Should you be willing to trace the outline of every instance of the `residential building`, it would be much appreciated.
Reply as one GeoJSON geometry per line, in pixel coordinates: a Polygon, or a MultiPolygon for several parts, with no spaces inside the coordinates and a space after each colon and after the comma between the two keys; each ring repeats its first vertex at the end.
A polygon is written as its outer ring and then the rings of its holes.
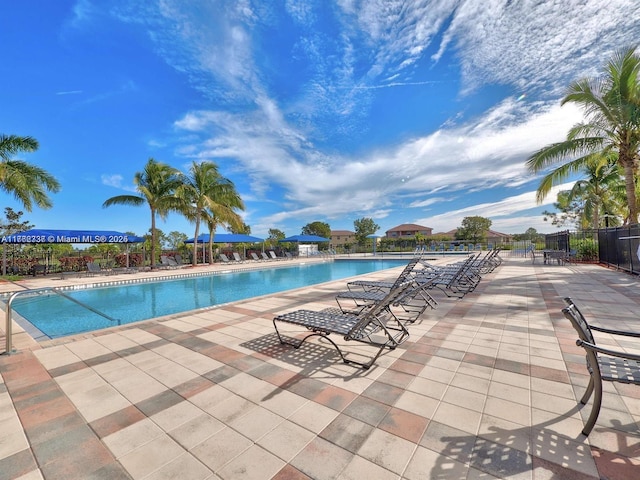
{"type": "Polygon", "coordinates": [[[404,239],[415,238],[415,235],[419,233],[425,237],[428,237],[432,235],[432,228],[419,225],[415,224],[402,224],[385,231],[385,238],[400,239],[404,239]]]}
{"type": "Polygon", "coordinates": [[[355,232],[347,230],[332,230],[330,240],[330,248],[344,247],[345,244],[354,245],[357,243],[355,232]]]}

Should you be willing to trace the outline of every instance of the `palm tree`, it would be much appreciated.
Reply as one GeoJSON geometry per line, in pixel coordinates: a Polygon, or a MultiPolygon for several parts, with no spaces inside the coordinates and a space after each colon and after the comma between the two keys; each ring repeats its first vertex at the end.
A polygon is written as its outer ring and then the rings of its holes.
{"type": "Polygon", "coordinates": [[[137,172],[134,177],[134,183],[140,195],[121,195],[110,198],[103,203],[103,207],[114,205],[127,205],[140,206],[148,203],[151,214],[151,267],[154,268],[156,263],[156,217],[165,218],[169,211],[176,209],[177,203],[175,192],[181,184],[181,179],[179,171],[168,165],[149,158],[142,172],[137,172]]]}
{"type": "Polygon", "coordinates": [[[187,219],[195,224],[193,266],[197,265],[197,241],[201,220],[206,219],[210,233],[210,262],[214,261],[211,256],[212,252],[213,234],[217,225],[223,224],[239,228],[242,224],[242,219],[235,210],[244,210],[244,205],[232,181],[221,175],[216,164],[208,161],[199,163],[193,162],[189,170],[189,174],[183,177],[182,184],[177,192],[181,200],[181,211],[187,219]]]}
{"type": "Polygon", "coordinates": [[[638,212],[635,188],[635,177],[639,159],[640,133],[640,86],[638,77],[640,70],[640,55],[636,54],[635,48],[628,48],[615,54],[606,66],[602,77],[593,79],[583,79],[571,84],[561,104],[573,103],[582,107],[585,113],[585,122],[580,123],[571,128],[565,141],[546,146],[529,157],[526,164],[531,172],[537,173],[566,158],[573,158],[543,178],[537,192],[538,201],[542,201],[553,185],[567,178],[568,174],[577,172],[592,159],[594,154],[606,157],[611,153],[617,154],[617,161],[624,174],[626,194],[629,211],[629,223],[638,223],[638,212]]]}
{"type": "Polygon", "coordinates": [[[13,156],[20,152],[35,152],[39,146],[38,141],[31,137],[22,137],[14,135],[2,135],[0,137],[0,189],[11,194],[22,203],[25,209],[30,212],[34,204],[39,207],[45,209],[51,208],[52,204],[46,192],[57,193],[60,189],[60,184],[56,179],[43,169],[20,160],[12,160],[13,156]]]}
{"type": "Polygon", "coordinates": [[[615,212],[615,197],[619,195],[620,191],[624,194],[624,185],[618,164],[615,158],[599,158],[589,162],[585,167],[586,178],[578,180],[569,191],[567,201],[572,202],[577,200],[582,203],[582,227],[588,227],[590,222],[592,229],[599,229],[601,214],[607,214],[615,212]]]}

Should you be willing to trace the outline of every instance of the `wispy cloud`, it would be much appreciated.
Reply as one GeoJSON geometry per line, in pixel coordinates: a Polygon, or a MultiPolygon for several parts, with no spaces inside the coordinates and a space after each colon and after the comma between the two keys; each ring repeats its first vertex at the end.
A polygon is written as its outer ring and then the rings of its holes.
{"type": "Polygon", "coordinates": [[[81,94],[84,92],[81,90],[74,90],[72,91],[62,91],[54,93],[57,95],[72,95],[81,94]]]}
{"type": "Polygon", "coordinates": [[[538,210],[542,207],[549,207],[555,200],[559,191],[570,189],[573,183],[567,183],[553,187],[545,203],[537,205],[534,191],[508,197],[496,202],[490,202],[459,209],[442,214],[418,219],[417,223],[434,228],[434,231],[447,231],[460,224],[465,217],[472,216],[481,216],[492,220],[492,229],[507,232],[523,232],[532,227],[540,231],[548,230],[550,226],[537,211],[533,214],[526,214],[536,206],[538,210]]]}
{"type": "Polygon", "coordinates": [[[123,185],[123,176],[119,174],[101,174],[101,183],[104,185],[116,188],[122,190],[130,192],[137,192],[135,186],[131,185],[123,185]]]}
{"type": "MultiPolygon", "coordinates": [[[[264,224],[319,216],[331,218],[412,209],[417,217],[424,215],[424,209],[466,192],[499,187],[529,187],[529,194],[504,200],[522,212],[535,207],[533,178],[523,164],[529,155],[546,144],[560,140],[582,115],[575,107],[558,107],[562,90],[569,80],[590,74],[613,49],[640,38],[639,6],[635,0],[544,2],[465,1],[455,0],[396,2],[381,0],[336,0],[335,4],[286,1],[284,5],[267,2],[189,2],[189,9],[179,0],[133,3],[124,0],[111,3],[111,13],[122,20],[145,26],[158,54],[219,108],[204,107],[184,113],[173,125],[183,136],[175,151],[186,159],[214,159],[250,181],[254,198],[267,200],[275,189],[283,190],[282,212],[256,222],[264,224]],[[510,86],[515,93],[470,119],[463,104],[438,128],[408,133],[403,140],[388,141],[351,154],[332,148],[332,138],[345,139],[377,120],[368,116],[376,95],[390,89],[429,86],[428,71],[446,58],[457,60],[451,67],[462,71],[462,93],[469,96],[485,86],[510,86]],[[280,7],[299,28],[293,39],[278,46],[290,62],[303,66],[295,82],[273,85],[278,74],[274,58],[265,58],[261,43],[278,31],[280,7]],[[334,36],[321,35],[315,28],[321,15],[333,16],[334,36]],[[281,96],[277,87],[296,91],[281,96]]],[[[466,211],[460,210],[449,215],[432,217],[437,221],[454,221],[466,211]]],[[[91,13],[88,0],[83,0],[78,15],[91,13]]]]}

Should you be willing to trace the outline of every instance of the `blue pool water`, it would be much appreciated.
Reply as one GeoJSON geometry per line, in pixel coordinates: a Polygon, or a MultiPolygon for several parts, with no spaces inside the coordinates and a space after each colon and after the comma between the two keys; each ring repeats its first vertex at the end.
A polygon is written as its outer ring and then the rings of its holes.
{"type": "Polygon", "coordinates": [[[108,316],[110,320],[68,299],[54,293],[44,295],[17,297],[12,304],[14,311],[27,320],[47,337],[53,338],[76,334],[212,306],[258,296],[340,279],[404,265],[407,260],[356,260],[350,261],[338,260],[330,262],[246,271],[106,287],[67,291],[64,294],[108,316]]]}

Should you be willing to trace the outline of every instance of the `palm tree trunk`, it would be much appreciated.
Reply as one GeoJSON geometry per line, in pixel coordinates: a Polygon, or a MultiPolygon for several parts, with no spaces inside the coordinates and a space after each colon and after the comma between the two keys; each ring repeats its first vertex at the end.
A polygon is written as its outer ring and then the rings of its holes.
{"type": "Polygon", "coordinates": [[[156,214],[155,209],[151,208],[151,258],[150,265],[151,269],[154,269],[156,265],[156,221],[155,223],[156,218],[156,214]]]}
{"type": "Polygon", "coordinates": [[[628,158],[620,158],[620,162],[624,168],[625,180],[625,186],[628,206],[629,208],[629,225],[638,224],[638,216],[637,203],[634,178],[635,180],[635,166],[633,160],[628,158]]]}
{"type": "Polygon", "coordinates": [[[199,223],[200,223],[198,218],[196,218],[195,223],[195,234],[194,238],[193,251],[192,266],[195,267],[197,266],[198,240],[199,230],[199,223]]]}

